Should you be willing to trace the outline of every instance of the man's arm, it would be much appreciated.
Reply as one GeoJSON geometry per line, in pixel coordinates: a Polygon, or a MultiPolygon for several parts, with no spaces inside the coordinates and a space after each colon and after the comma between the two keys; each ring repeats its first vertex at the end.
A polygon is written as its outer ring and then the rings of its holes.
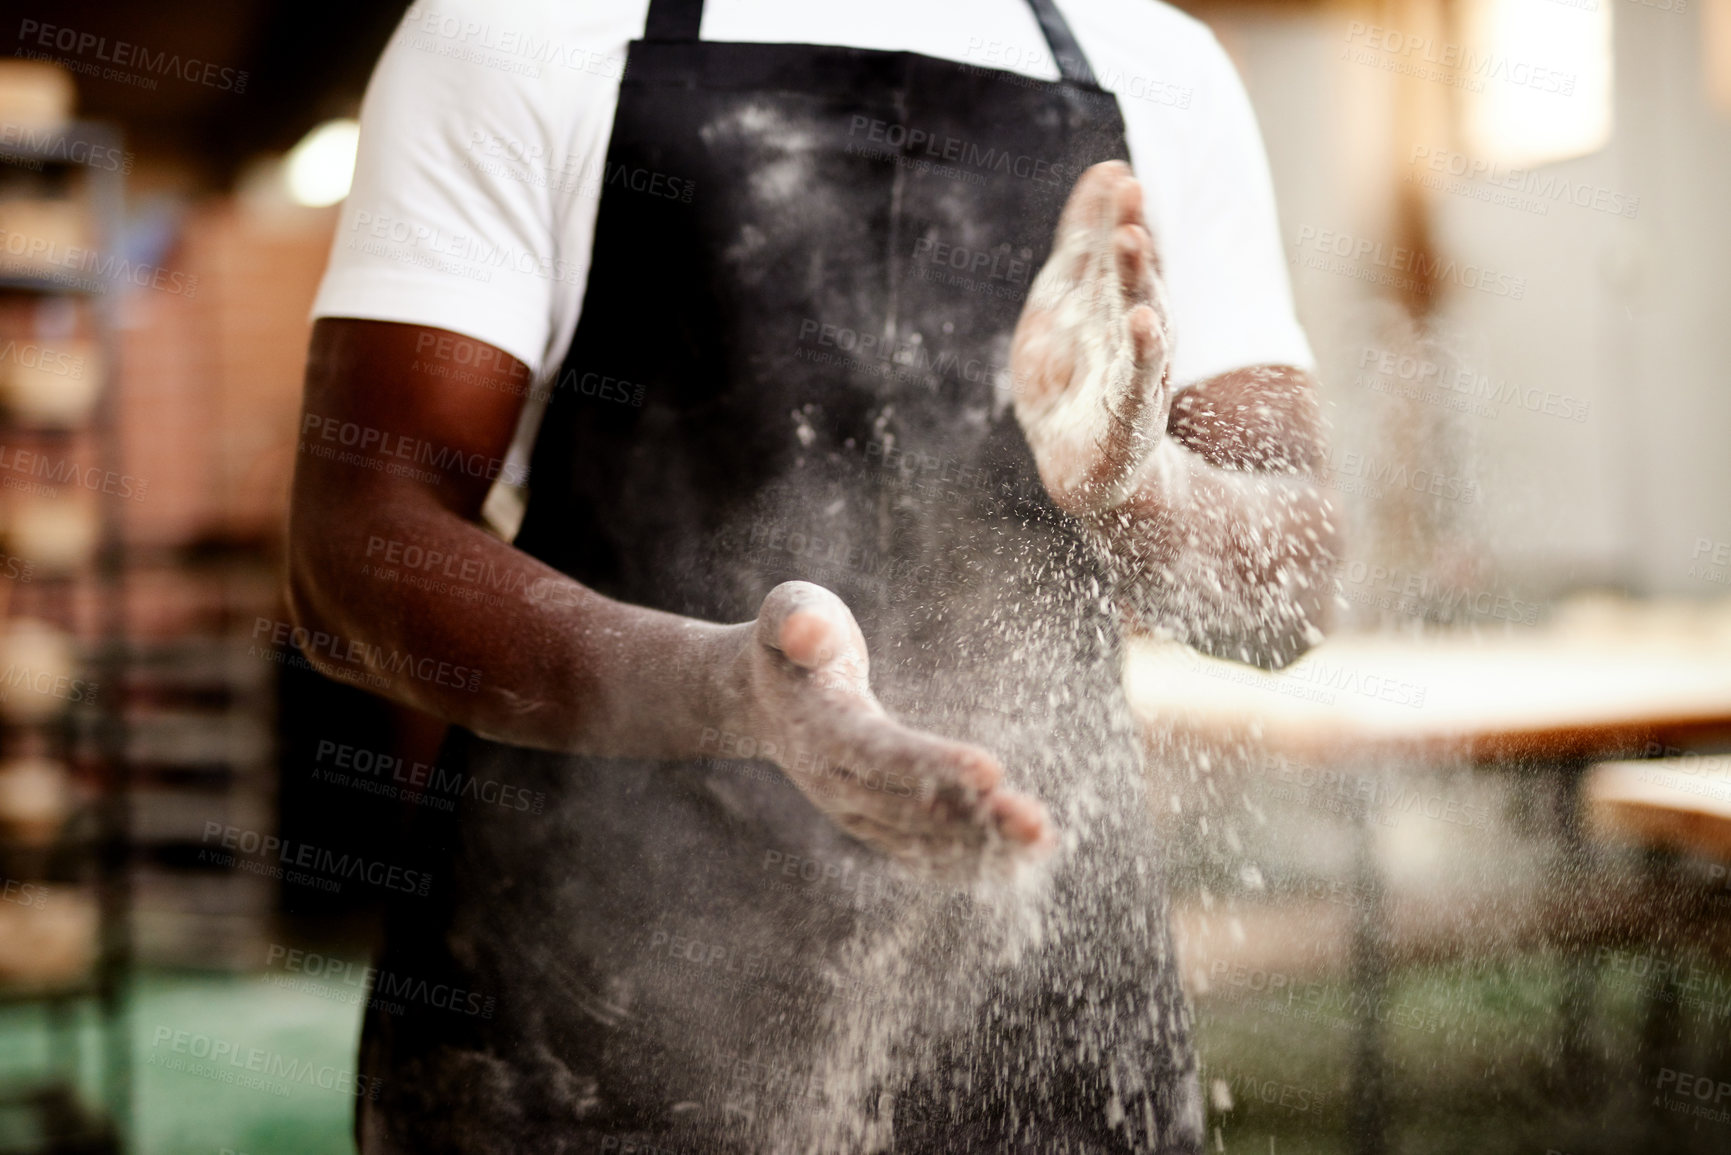
{"type": "Polygon", "coordinates": [[[1266,365],[1232,371],[1189,386],[1174,395],[1167,427],[1168,436],[1209,464],[1227,469],[1260,472],[1315,474],[1323,464],[1325,449],[1313,377],[1304,370],[1282,365],[1266,365]]]}
{"type": "Polygon", "coordinates": [[[1108,162],[1084,173],[1064,211],[1052,256],[1036,281],[1012,348],[1018,412],[1047,488],[1059,506],[1083,521],[1117,571],[1120,604],[1133,627],[1172,635],[1203,650],[1263,665],[1284,665],[1320,638],[1328,605],[1337,532],[1315,476],[1323,455],[1312,382],[1297,368],[1270,366],[1225,373],[1170,397],[1166,376],[1170,345],[1164,290],[1138,184],[1125,165],[1108,162]]]}
{"type": "Polygon", "coordinates": [[[1328,618],[1338,536],[1329,505],[1315,479],[1323,455],[1310,375],[1290,367],[1271,366],[1233,372],[1186,389],[1176,396],[1167,435],[1150,454],[1132,494],[1114,517],[1100,518],[1098,532],[1124,574],[1119,600],[1133,626],[1174,636],[1208,653],[1265,666],[1284,666],[1320,639],[1328,618]]]}
{"type": "Polygon", "coordinates": [[[337,641],[306,648],[309,660],[334,679],[355,681],[367,673],[389,680],[388,696],[495,739],[538,748],[672,757],[695,752],[699,732],[722,722],[722,686],[712,682],[726,629],[611,602],[502,542],[479,525],[480,507],[509,445],[530,379],[523,364],[480,343],[418,326],[323,318],[316,326],[310,354],[290,520],[289,597],[296,623],[337,641]],[[675,716],[658,723],[625,706],[652,688],[634,676],[639,669],[664,671],[655,689],[671,694],[675,716]],[[404,666],[406,656],[434,658],[478,678],[422,677],[404,666]],[[456,366],[453,344],[466,345],[461,382],[436,373],[456,366]],[[625,662],[627,639],[638,660],[625,662]]]}
{"type": "Polygon", "coordinates": [[[722,626],[613,601],[494,538],[478,524],[480,507],[510,443],[530,378],[525,366],[496,348],[443,331],[411,325],[325,318],[313,331],[290,519],[288,597],[308,660],[332,678],[378,687],[383,694],[499,741],[571,753],[667,759],[715,755],[718,732],[747,737],[842,827],[890,853],[921,863],[977,863],[982,847],[1048,843],[1051,835],[1040,805],[1000,786],[1002,769],[985,751],[908,729],[889,718],[871,694],[865,641],[840,599],[809,583],[785,583],[767,597],[756,621],[722,626]],[[868,781],[908,783],[905,792],[867,788],[868,781]]]}

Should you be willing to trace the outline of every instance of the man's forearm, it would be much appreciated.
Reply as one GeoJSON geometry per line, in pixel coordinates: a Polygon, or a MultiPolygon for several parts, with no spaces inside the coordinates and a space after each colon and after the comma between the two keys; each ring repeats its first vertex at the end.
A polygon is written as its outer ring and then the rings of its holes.
{"type": "Polygon", "coordinates": [[[320,513],[313,504],[297,502],[291,532],[290,599],[296,624],[332,641],[306,647],[307,659],[332,678],[365,686],[494,739],[518,745],[607,756],[684,757],[700,753],[704,736],[736,725],[736,696],[729,669],[746,627],[715,625],[614,601],[595,593],[438,505],[409,496],[345,502],[342,510],[320,513]],[[463,677],[439,676],[460,669],[463,677]]]}
{"type": "Polygon", "coordinates": [[[1169,634],[1209,652],[1262,665],[1284,665],[1320,638],[1329,606],[1337,537],[1329,505],[1313,475],[1322,461],[1322,447],[1311,381],[1297,369],[1266,367],[1222,375],[1175,397],[1168,435],[1145,463],[1129,501],[1095,522],[1101,541],[1118,570],[1120,603],[1134,627],[1169,634]]]}

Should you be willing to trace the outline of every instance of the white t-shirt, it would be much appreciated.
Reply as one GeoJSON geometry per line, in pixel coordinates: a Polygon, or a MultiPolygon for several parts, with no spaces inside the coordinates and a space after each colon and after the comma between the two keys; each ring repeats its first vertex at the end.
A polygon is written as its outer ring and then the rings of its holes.
{"type": "MultiPolygon", "coordinates": [[[[527,364],[539,379],[558,370],[572,337],[585,289],[604,165],[627,44],[642,34],[649,0],[429,0],[411,7],[376,67],[361,109],[360,157],[312,314],[420,324],[457,332],[501,348],[527,364]]],[[[1126,122],[1132,164],[1144,186],[1173,316],[1175,386],[1258,363],[1312,367],[1311,352],[1294,315],[1267,165],[1251,106],[1230,62],[1206,26],[1155,0],[1064,0],[1062,10],[1102,86],[1116,93],[1126,122]]],[[[913,52],[1056,80],[1058,71],[1028,3],[1017,0],[708,0],[701,28],[704,40],[827,44],[913,52]]],[[[701,195],[702,189],[667,188],[655,195],[701,195]]]]}

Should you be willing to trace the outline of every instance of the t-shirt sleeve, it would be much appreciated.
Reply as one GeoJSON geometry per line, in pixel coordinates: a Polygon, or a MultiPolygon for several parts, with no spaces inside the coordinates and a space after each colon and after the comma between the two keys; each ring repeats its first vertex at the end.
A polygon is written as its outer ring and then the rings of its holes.
{"type": "MultiPolygon", "coordinates": [[[[559,107],[571,92],[552,92],[538,69],[498,67],[496,60],[457,49],[435,29],[422,28],[412,8],[380,58],[363,99],[357,167],[312,312],[313,317],[346,317],[419,324],[454,331],[504,349],[540,374],[548,358],[556,308],[567,305],[578,268],[558,251],[559,211],[546,179],[535,179],[562,150],[554,144],[559,107]]],[[[441,5],[440,16],[456,20],[471,2],[441,5]]],[[[602,81],[587,88],[594,98],[612,104],[610,88],[602,81]]]]}
{"type": "Polygon", "coordinates": [[[1186,269],[1181,285],[1169,280],[1175,331],[1174,379],[1181,387],[1239,368],[1263,364],[1283,364],[1309,370],[1315,366],[1310,346],[1296,318],[1267,158],[1252,106],[1230,59],[1210,33],[1201,63],[1207,91],[1189,160],[1190,176],[1183,188],[1181,225],[1166,240],[1186,269]]]}

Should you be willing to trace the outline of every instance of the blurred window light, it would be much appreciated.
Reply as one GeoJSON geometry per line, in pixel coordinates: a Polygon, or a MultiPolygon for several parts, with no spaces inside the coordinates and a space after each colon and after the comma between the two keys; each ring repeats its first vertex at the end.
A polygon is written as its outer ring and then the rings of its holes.
{"type": "Polygon", "coordinates": [[[1702,12],[1705,67],[1709,98],[1714,106],[1722,112],[1731,113],[1731,0],[1707,0],[1702,12]]]}
{"type": "Polygon", "coordinates": [[[1612,128],[1612,7],[1617,0],[1472,0],[1466,12],[1467,45],[1463,69],[1464,131],[1474,150],[1491,160],[1528,166],[1590,154],[1608,143],[1612,128]]]}
{"type": "Polygon", "coordinates": [[[352,181],[358,145],[359,125],[354,119],[336,119],[322,123],[310,131],[286,156],[285,175],[290,196],[296,203],[311,207],[321,207],[335,204],[347,195],[352,181]]]}

